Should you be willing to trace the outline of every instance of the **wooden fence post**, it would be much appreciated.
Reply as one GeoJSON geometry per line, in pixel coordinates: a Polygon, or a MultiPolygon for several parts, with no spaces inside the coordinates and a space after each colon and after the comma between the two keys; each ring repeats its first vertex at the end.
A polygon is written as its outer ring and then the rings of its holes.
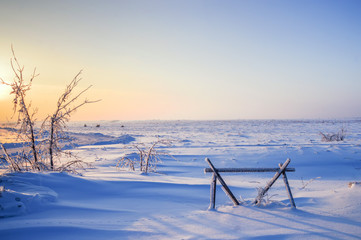
{"type": "Polygon", "coordinates": [[[213,172],[216,176],[221,184],[222,184],[222,188],[223,190],[226,194],[231,200],[235,206],[239,205],[239,203],[224,181],[209,159],[207,157],[205,160],[210,166],[213,172]]]}
{"type": "Polygon", "coordinates": [[[214,174],[213,172],[212,179],[210,187],[210,204],[208,210],[215,209],[216,193],[216,186],[217,178],[215,173],[214,174]]]}
{"type": "MultiPolygon", "coordinates": [[[[292,208],[296,208],[295,202],[290,188],[287,177],[285,171],[282,172],[284,182],[285,184],[286,189],[292,208]]],[[[281,164],[280,162],[279,167],[282,168],[282,163],[281,164]]]]}

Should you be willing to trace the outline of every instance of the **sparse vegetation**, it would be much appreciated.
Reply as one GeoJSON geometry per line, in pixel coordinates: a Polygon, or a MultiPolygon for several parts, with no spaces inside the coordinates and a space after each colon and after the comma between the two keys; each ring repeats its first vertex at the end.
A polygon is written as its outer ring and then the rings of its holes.
{"type": "Polygon", "coordinates": [[[257,203],[254,205],[259,206],[267,206],[272,204],[275,203],[282,205],[286,205],[285,204],[281,202],[276,200],[272,200],[272,198],[278,195],[278,194],[269,195],[268,193],[261,195],[260,194],[263,190],[262,186],[257,188],[258,196],[259,194],[261,196],[257,203]]]}
{"type": "Polygon", "coordinates": [[[38,170],[51,170],[68,171],[72,166],[81,166],[81,160],[76,160],[68,162],[55,169],[54,162],[54,158],[63,155],[69,156],[70,152],[63,152],[61,145],[66,141],[70,141],[65,132],[66,124],[74,112],[85,104],[97,102],[98,101],[90,101],[86,99],[79,103],[79,99],[91,86],[88,87],[79,93],[74,95],[74,90],[80,81],[81,70],[73,79],[59,98],[54,113],[46,117],[37,131],[35,126],[37,109],[32,109],[31,103],[26,96],[31,89],[33,80],[38,76],[35,69],[27,82],[24,76],[24,68],[17,59],[13,48],[11,48],[13,56],[11,60],[11,67],[15,76],[12,82],[9,83],[0,78],[0,83],[10,86],[12,90],[10,94],[14,96],[13,103],[13,118],[17,113],[17,120],[18,138],[26,145],[19,151],[14,154],[9,155],[6,149],[2,144],[1,146],[5,161],[5,163],[11,171],[38,170]]]}
{"type": "Polygon", "coordinates": [[[320,134],[322,138],[321,140],[324,142],[342,141],[344,141],[344,140],[346,136],[346,131],[344,127],[342,127],[338,133],[324,133],[320,132],[320,134]]]}
{"type": "Polygon", "coordinates": [[[303,178],[301,178],[302,183],[302,187],[298,189],[302,190],[306,189],[307,186],[314,181],[321,178],[322,177],[317,177],[315,178],[308,180],[310,181],[304,182],[303,178]]]}
{"type": "Polygon", "coordinates": [[[73,97],[73,92],[80,80],[81,70],[66,88],[62,95],[58,98],[57,107],[53,114],[47,117],[44,121],[43,126],[48,125],[49,130],[48,145],[48,149],[50,162],[50,166],[53,171],[54,167],[54,157],[59,155],[62,151],[61,149],[60,142],[64,140],[69,141],[69,139],[66,135],[64,131],[66,124],[69,120],[71,116],[77,109],[86,104],[91,103],[98,102],[96,101],[90,101],[86,99],[80,103],[77,103],[78,98],[92,86],[90,86],[79,93],[73,97]]]}
{"type": "MultiPolygon", "coordinates": [[[[1,79],[1,83],[10,86],[12,90],[10,94],[14,95],[13,104],[13,116],[17,113],[17,120],[16,120],[18,128],[18,138],[25,142],[29,144],[30,151],[25,153],[24,151],[23,159],[28,161],[33,169],[41,170],[40,166],[38,163],[38,150],[36,144],[36,138],[38,137],[34,130],[35,126],[35,115],[38,110],[31,110],[31,102],[29,103],[26,102],[26,96],[27,92],[31,89],[32,82],[37,75],[35,69],[27,82],[24,78],[24,67],[21,67],[15,55],[13,48],[12,47],[13,59],[9,62],[11,63],[11,67],[15,76],[14,80],[10,84],[1,79]]],[[[3,151],[6,156],[7,161],[11,161],[13,170],[18,169],[13,167],[15,162],[6,152],[4,146],[2,146],[3,151]]]]}
{"type": "Polygon", "coordinates": [[[155,148],[158,146],[170,146],[172,142],[171,140],[158,139],[158,140],[154,142],[149,145],[143,144],[138,144],[133,146],[137,151],[137,158],[131,158],[127,156],[121,158],[118,162],[116,166],[118,168],[126,168],[132,171],[134,171],[138,168],[140,172],[146,173],[151,172],[155,172],[158,163],[161,162],[161,156],[165,155],[170,156],[170,154],[163,151],[159,151],[155,148]]]}

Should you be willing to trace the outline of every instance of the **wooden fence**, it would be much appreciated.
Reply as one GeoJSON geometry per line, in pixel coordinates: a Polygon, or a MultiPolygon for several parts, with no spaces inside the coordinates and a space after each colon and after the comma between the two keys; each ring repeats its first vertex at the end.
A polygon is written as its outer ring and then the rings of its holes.
{"type": "Polygon", "coordinates": [[[284,164],[280,163],[278,168],[215,168],[210,159],[206,158],[206,162],[209,164],[210,168],[204,168],[205,173],[209,173],[209,172],[213,173],[210,188],[210,204],[209,209],[215,209],[216,193],[216,187],[217,179],[221,184],[223,190],[226,194],[231,200],[235,206],[240,204],[235,197],[220,174],[221,173],[228,173],[251,172],[276,172],[272,179],[267,183],[266,187],[261,190],[255,200],[254,199],[254,204],[258,205],[261,201],[264,196],[267,192],[282,174],[286,189],[292,207],[296,209],[295,201],[294,201],[287,177],[286,172],[293,172],[296,170],[293,168],[287,168],[291,160],[288,158],[284,164]]]}

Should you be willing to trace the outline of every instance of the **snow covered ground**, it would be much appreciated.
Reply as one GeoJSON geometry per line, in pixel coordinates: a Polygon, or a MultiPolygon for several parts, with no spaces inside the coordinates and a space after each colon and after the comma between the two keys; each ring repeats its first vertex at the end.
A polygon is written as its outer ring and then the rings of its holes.
{"type": "Polygon", "coordinates": [[[7,239],[361,239],[361,185],[357,184],[349,189],[348,182],[361,182],[361,119],[348,120],[218,121],[150,121],[128,122],[113,121],[95,122],[76,122],[70,124],[69,130],[77,140],[78,147],[71,151],[85,161],[91,163],[91,167],[79,171],[81,175],[62,173],[25,173],[7,174],[1,177],[0,186],[4,186],[0,199],[0,239],[7,239]],[[278,180],[270,190],[261,206],[255,206],[251,203],[257,195],[258,188],[265,186],[275,173],[222,173],[223,177],[236,197],[243,203],[235,207],[217,184],[216,211],[208,211],[211,175],[203,171],[208,165],[204,160],[208,156],[216,167],[276,167],[288,158],[292,159],[289,166],[297,170],[287,174],[297,207],[291,208],[282,179],[278,180]],[[124,156],[135,156],[137,144],[150,144],[158,139],[173,140],[172,146],[160,146],[158,150],[170,153],[174,157],[164,156],[157,167],[157,172],[146,174],[118,169],[114,166],[124,156]],[[320,132],[328,133],[337,132],[342,128],[347,129],[346,140],[338,142],[321,142],[320,132]]]}

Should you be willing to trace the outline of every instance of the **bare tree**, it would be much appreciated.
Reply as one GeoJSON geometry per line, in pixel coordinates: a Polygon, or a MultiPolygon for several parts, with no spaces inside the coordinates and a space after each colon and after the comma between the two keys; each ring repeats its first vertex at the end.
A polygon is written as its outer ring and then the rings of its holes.
{"type": "MultiPolygon", "coordinates": [[[[2,144],[1,147],[5,156],[4,158],[7,162],[12,170],[17,171],[21,171],[23,166],[28,169],[27,164],[28,162],[33,170],[45,170],[49,169],[48,165],[41,161],[49,157],[50,165],[50,169],[54,170],[54,157],[61,154],[62,150],[60,145],[63,140],[69,140],[65,133],[66,124],[70,119],[71,115],[79,108],[86,104],[100,101],[90,101],[86,99],[79,103],[79,99],[91,86],[88,87],[75,95],[74,91],[81,79],[80,77],[82,70],[76,75],[59,98],[54,112],[45,119],[37,134],[35,131],[35,118],[36,110],[31,110],[31,103],[26,103],[26,94],[31,88],[34,78],[38,76],[35,69],[27,82],[23,77],[24,68],[19,63],[15,55],[13,47],[11,47],[13,57],[10,62],[15,76],[13,81],[8,83],[0,78],[0,84],[4,84],[9,86],[13,89],[10,94],[14,95],[13,104],[13,108],[14,112],[12,118],[17,113],[18,138],[29,144],[31,154],[27,153],[23,150],[17,153],[16,160],[9,155],[2,144]]],[[[75,165],[79,165],[81,161],[75,160],[62,166],[58,169],[61,171],[75,165]]]]}
{"type": "Polygon", "coordinates": [[[14,95],[13,104],[13,117],[17,112],[17,123],[19,127],[18,133],[18,137],[27,142],[30,143],[30,147],[32,154],[32,168],[40,170],[38,163],[38,153],[36,145],[36,135],[34,130],[36,110],[31,111],[31,102],[29,103],[26,102],[26,96],[27,92],[31,89],[32,82],[34,78],[38,76],[35,69],[27,82],[24,78],[24,66],[21,66],[16,57],[13,47],[11,47],[13,57],[10,62],[13,72],[15,76],[14,80],[10,83],[5,82],[4,80],[0,79],[1,83],[10,86],[13,92],[9,93],[14,95]]]}
{"type": "Polygon", "coordinates": [[[66,124],[69,120],[72,114],[79,108],[86,104],[91,103],[95,103],[101,100],[91,101],[86,99],[78,104],[77,101],[88,89],[92,87],[91,85],[77,94],[73,95],[74,90],[78,84],[81,80],[80,76],[82,72],[81,70],[67,86],[65,90],[58,100],[56,109],[53,114],[48,116],[44,121],[44,123],[49,122],[49,129],[50,127],[49,136],[49,146],[48,146],[50,162],[50,166],[53,171],[54,167],[54,156],[58,155],[61,151],[61,146],[58,145],[62,140],[66,140],[68,139],[65,135],[64,129],[66,128],[66,124]]]}

